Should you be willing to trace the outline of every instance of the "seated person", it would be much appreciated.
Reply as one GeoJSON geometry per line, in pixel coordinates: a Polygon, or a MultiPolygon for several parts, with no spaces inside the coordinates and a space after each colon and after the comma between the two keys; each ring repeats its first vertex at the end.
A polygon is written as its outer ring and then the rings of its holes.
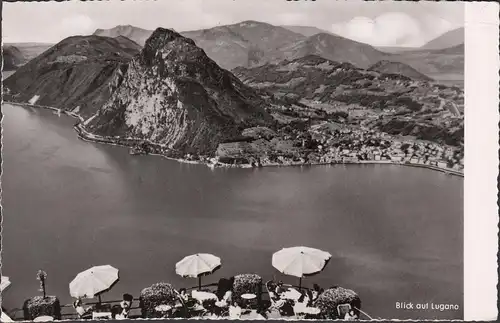
{"type": "Polygon", "coordinates": [[[229,303],[231,301],[232,297],[232,292],[233,291],[229,290],[227,291],[226,291],[223,297],[223,300],[229,303]]]}
{"type": "Polygon", "coordinates": [[[315,299],[313,295],[313,292],[312,291],[308,289],[306,292],[306,293],[308,300],[307,306],[312,306],[313,302],[315,299]]]}
{"type": "Polygon", "coordinates": [[[312,290],[313,298],[314,298],[313,301],[315,301],[318,297],[320,294],[324,292],[323,288],[322,288],[317,284],[313,284],[313,292],[312,290]]]}
{"type": "Polygon", "coordinates": [[[354,320],[358,319],[358,317],[355,313],[353,309],[350,309],[346,314],[344,318],[344,320],[354,320]]]}
{"type": "Polygon", "coordinates": [[[280,295],[288,290],[289,289],[284,286],[283,287],[283,282],[281,281],[279,281],[275,290],[276,295],[280,295]]]}
{"type": "Polygon", "coordinates": [[[183,302],[187,302],[189,299],[189,295],[188,295],[186,290],[185,288],[181,288],[179,291],[179,295],[183,301],[183,302]]]}
{"type": "Polygon", "coordinates": [[[73,306],[75,309],[77,313],[80,318],[88,317],[91,313],[93,308],[89,307],[85,309],[83,306],[83,304],[81,298],[77,298],[73,304],[73,306]]]}
{"type": "Polygon", "coordinates": [[[133,299],[133,296],[129,294],[125,294],[124,293],[122,302],[120,304],[122,311],[121,316],[122,314],[125,318],[128,317],[132,303],[133,299]]]}
{"type": "Polygon", "coordinates": [[[221,300],[216,302],[215,304],[216,306],[221,308],[228,307],[229,303],[230,304],[232,296],[232,292],[231,291],[227,291],[224,295],[224,296],[221,300]]]}

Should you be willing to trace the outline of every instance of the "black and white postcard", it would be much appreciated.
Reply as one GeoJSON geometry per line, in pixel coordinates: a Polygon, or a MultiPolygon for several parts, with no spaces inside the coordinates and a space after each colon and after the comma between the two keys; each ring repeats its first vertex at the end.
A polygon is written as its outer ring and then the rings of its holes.
{"type": "Polygon", "coordinates": [[[496,320],[498,227],[497,189],[498,163],[498,4],[437,1],[232,0],[112,1],[4,2],[2,10],[2,159],[1,192],[2,223],[1,286],[2,322],[129,319],[162,319],[323,320],[496,320]]]}

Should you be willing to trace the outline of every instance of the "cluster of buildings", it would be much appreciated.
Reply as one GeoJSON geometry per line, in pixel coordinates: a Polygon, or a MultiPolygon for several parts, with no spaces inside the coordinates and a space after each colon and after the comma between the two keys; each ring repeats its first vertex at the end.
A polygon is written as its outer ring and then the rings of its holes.
{"type": "Polygon", "coordinates": [[[386,163],[400,163],[431,166],[446,170],[451,170],[459,172],[463,172],[464,164],[463,151],[463,147],[456,147],[446,146],[431,142],[418,141],[412,140],[402,140],[393,136],[367,129],[358,129],[347,127],[326,132],[314,132],[314,138],[319,144],[317,148],[321,156],[319,161],[327,163],[353,163],[367,161],[386,163]]]}

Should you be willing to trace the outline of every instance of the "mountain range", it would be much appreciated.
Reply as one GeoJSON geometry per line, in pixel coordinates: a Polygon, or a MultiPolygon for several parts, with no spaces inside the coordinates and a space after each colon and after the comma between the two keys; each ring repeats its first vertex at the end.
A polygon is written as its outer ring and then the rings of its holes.
{"type": "MultiPolygon", "coordinates": [[[[270,24],[253,21],[246,21],[239,23],[200,30],[181,32],[183,36],[193,39],[197,45],[203,49],[209,57],[222,67],[229,70],[238,67],[248,67],[257,66],[271,62],[275,63],[285,59],[293,59],[309,55],[318,55],[325,58],[341,62],[350,62],[359,67],[367,68],[382,60],[404,63],[421,73],[439,81],[444,81],[459,84],[463,84],[464,49],[463,28],[451,31],[431,41],[421,48],[403,48],[392,49],[376,48],[370,45],[353,41],[314,27],[304,26],[274,26],[270,24]]],[[[109,29],[97,29],[93,34],[113,38],[124,37],[134,42],[140,47],[144,46],[145,40],[151,35],[153,31],[128,25],[122,25],[109,29]]],[[[24,63],[51,46],[49,45],[12,44],[19,49],[25,58],[24,63]]]]}
{"type": "MultiPolygon", "coordinates": [[[[352,63],[359,67],[367,68],[381,60],[385,60],[405,63],[421,73],[437,80],[445,80],[456,79],[459,85],[463,80],[463,54],[462,47],[458,46],[452,50],[446,51],[448,47],[463,44],[463,29],[449,32],[431,41],[428,46],[389,53],[373,46],[348,39],[325,31],[315,27],[301,26],[275,26],[265,23],[254,21],[245,21],[237,24],[221,26],[201,30],[181,32],[183,36],[193,39],[198,46],[204,49],[208,56],[224,68],[230,70],[236,67],[248,67],[257,66],[271,62],[275,63],[285,59],[293,59],[310,55],[317,55],[332,60],[352,63]]],[[[145,36],[153,32],[138,28],[134,33],[135,27],[128,27],[119,26],[112,29],[95,31],[104,34],[108,34],[113,37],[120,35],[131,38],[140,45],[145,36]]]]}
{"type": "Polygon", "coordinates": [[[130,136],[150,140],[179,151],[200,154],[214,152],[219,143],[240,136],[241,131],[246,127],[271,125],[275,121],[265,109],[273,104],[259,95],[256,91],[245,85],[229,72],[221,68],[212,60],[191,40],[169,29],[158,28],[147,40],[144,47],[139,51],[136,44],[128,39],[97,36],[76,36],[67,38],[20,68],[3,82],[10,99],[20,103],[30,101],[40,105],[50,106],[78,114],[87,120],[84,127],[93,133],[106,136],[130,136]]]}
{"type": "MultiPolygon", "coordinates": [[[[55,107],[78,114],[86,121],[81,125],[90,133],[111,138],[136,138],[150,141],[181,153],[213,155],[224,144],[255,133],[278,134],[282,126],[293,127],[298,139],[309,130],[304,122],[346,122],[393,134],[413,135],[418,138],[456,145],[463,143],[463,90],[437,84],[425,75],[403,62],[406,56],[390,55],[394,60],[384,60],[385,54],[368,45],[352,41],[332,34],[322,33],[307,37],[284,28],[251,21],[180,34],[170,29],[158,28],[150,34],[142,47],[137,40],[113,33],[108,36],[74,36],[65,39],[23,65],[4,81],[4,88],[10,101],[28,102],[55,107]],[[230,62],[246,62],[229,72],[217,61],[237,52],[230,62]]],[[[294,146],[284,134],[272,143],[273,148],[294,146]]],[[[128,28],[117,29],[129,31],[132,38],[139,34],[128,28]]],[[[439,56],[461,56],[457,54],[435,54],[439,56]]],[[[423,50],[411,55],[428,55],[423,50]]]]}

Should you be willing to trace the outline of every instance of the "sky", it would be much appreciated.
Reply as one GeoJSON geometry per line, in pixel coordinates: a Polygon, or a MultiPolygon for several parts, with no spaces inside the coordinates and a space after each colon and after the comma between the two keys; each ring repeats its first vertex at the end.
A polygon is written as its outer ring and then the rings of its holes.
{"type": "Polygon", "coordinates": [[[67,37],[75,35],[90,35],[98,28],[105,29],[120,25],[131,25],[152,30],[158,27],[172,28],[178,31],[195,30],[236,23],[246,20],[253,20],[265,22],[275,25],[296,25],[313,26],[358,41],[377,46],[399,46],[418,47],[447,31],[464,26],[464,3],[448,1],[430,2],[391,1],[325,0],[301,0],[297,1],[275,0],[131,0],[124,1],[110,0],[95,2],[70,1],[64,2],[24,2],[3,3],[2,39],[4,43],[27,42],[40,42],[55,43],[67,37]]]}

